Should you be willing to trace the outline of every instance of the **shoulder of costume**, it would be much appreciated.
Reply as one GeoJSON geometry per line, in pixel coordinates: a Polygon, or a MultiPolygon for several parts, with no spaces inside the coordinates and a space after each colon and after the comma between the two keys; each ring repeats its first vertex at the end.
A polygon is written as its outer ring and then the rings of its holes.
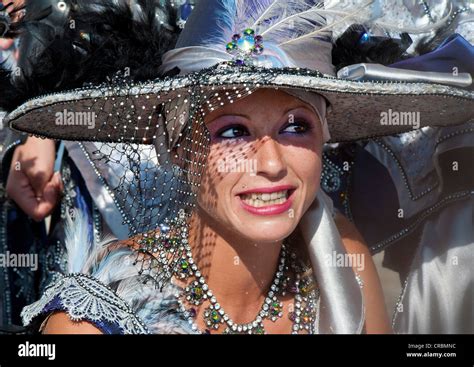
{"type": "Polygon", "coordinates": [[[41,322],[54,312],[66,312],[72,321],[88,321],[107,334],[185,333],[190,326],[177,312],[179,305],[175,296],[176,290],[173,284],[160,289],[147,277],[141,275],[136,252],[124,242],[119,242],[112,238],[106,239],[101,243],[93,246],[88,238],[87,219],[79,212],[74,220],[69,218],[66,230],[66,246],[68,253],[68,273],[63,275],[55,282],[46,288],[41,298],[34,303],[25,307],[21,314],[24,325],[35,331],[41,328],[41,322]]]}

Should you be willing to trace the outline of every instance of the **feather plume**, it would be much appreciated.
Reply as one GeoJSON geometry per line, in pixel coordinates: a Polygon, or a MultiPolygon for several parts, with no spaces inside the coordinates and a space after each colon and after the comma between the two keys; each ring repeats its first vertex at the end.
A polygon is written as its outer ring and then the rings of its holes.
{"type": "Polygon", "coordinates": [[[90,254],[93,245],[90,240],[89,231],[89,224],[86,216],[79,210],[76,210],[74,219],[67,212],[66,216],[65,237],[65,244],[68,257],[68,273],[77,273],[81,272],[86,261],[90,254]]]}
{"type": "Polygon", "coordinates": [[[114,236],[110,235],[105,236],[101,241],[96,244],[92,241],[90,231],[90,224],[87,216],[80,210],[74,210],[74,217],[66,213],[65,238],[65,245],[67,253],[68,265],[68,273],[79,273],[89,271],[88,269],[95,269],[94,265],[99,263],[107,251],[108,246],[113,242],[117,240],[114,236]]]}
{"type": "MultiPolygon", "coordinates": [[[[298,37],[280,43],[280,45],[283,45],[298,42],[308,38],[326,34],[327,36],[327,32],[332,30],[335,27],[346,22],[351,21],[360,17],[360,13],[374,2],[370,0],[365,3],[359,7],[352,11],[351,11],[344,15],[339,13],[342,17],[332,23],[325,25],[320,28],[308,33],[302,35],[298,37]]],[[[325,12],[318,9],[314,9],[321,18],[323,13],[325,12]]],[[[304,16],[305,17],[313,12],[313,10],[309,10],[304,16]]],[[[330,11],[328,9],[328,14],[330,11]]]]}
{"type": "Polygon", "coordinates": [[[237,0],[236,14],[226,14],[226,25],[232,24],[231,29],[223,29],[228,40],[235,33],[239,33],[246,28],[251,27],[266,40],[280,45],[295,44],[314,37],[327,39],[335,28],[343,29],[354,23],[364,24],[371,29],[380,31],[386,34],[390,32],[417,34],[430,32],[443,26],[451,15],[452,4],[446,15],[433,24],[420,27],[412,27],[384,21],[379,1],[373,0],[368,0],[355,6],[343,6],[338,2],[329,3],[315,0],[292,0],[288,1],[278,0],[237,0]]]}
{"type": "Polygon", "coordinates": [[[233,29],[231,33],[239,33],[245,28],[250,27],[254,29],[267,40],[274,42],[281,45],[288,43],[294,43],[307,38],[316,36],[325,37],[329,35],[329,31],[338,24],[356,19],[360,19],[367,16],[361,14],[364,10],[374,2],[374,0],[369,0],[362,4],[354,8],[331,8],[325,7],[324,2],[311,0],[294,0],[290,1],[276,0],[269,1],[241,0],[237,2],[237,10],[233,29]],[[326,16],[330,15],[341,18],[330,24],[326,24],[326,16]]]}
{"type": "Polygon", "coordinates": [[[18,76],[13,75],[11,71],[4,69],[0,70],[0,108],[9,111],[26,100],[35,96],[61,90],[78,88],[90,83],[97,84],[105,82],[117,72],[127,70],[131,80],[140,81],[157,78],[163,53],[174,47],[180,31],[177,21],[177,11],[171,1],[151,0],[138,0],[131,2],[127,0],[95,0],[76,2],[69,10],[69,14],[59,21],[57,12],[50,17],[47,9],[40,10],[34,9],[33,0],[28,0],[26,4],[26,16],[14,28],[26,45],[21,48],[19,64],[22,74],[18,76]],[[74,27],[70,26],[69,20],[74,20],[74,27]]]}
{"type": "MultiPolygon", "coordinates": [[[[13,39],[19,36],[28,23],[32,23],[40,21],[48,16],[51,12],[51,7],[47,7],[38,12],[32,14],[24,15],[23,11],[26,5],[16,6],[11,2],[4,5],[0,4],[0,37],[3,38],[13,39]]],[[[24,100],[22,96],[23,92],[18,91],[13,79],[16,74],[16,70],[12,71],[8,65],[6,60],[0,64],[0,110],[10,110],[24,100]]]]}
{"type": "Polygon", "coordinates": [[[334,43],[332,51],[332,60],[337,70],[348,65],[359,63],[378,63],[384,65],[388,65],[407,58],[410,56],[406,53],[412,42],[408,34],[402,33],[399,39],[388,37],[369,37],[366,41],[362,37],[367,34],[367,29],[362,25],[354,24],[345,31],[334,43]]]}
{"type": "Polygon", "coordinates": [[[210,0],[199,4],[194,10],[178,43],[177,47],[194,45],[207,46],[213,48],[220,47],[229,41],[235,33],[240,33],[247,28],[253,28],[257,33],[265,37],[265,41],[277,43],[291,39],[320,27],[324,20],[323,15],[324,11],[322,3],[311,0],[292,0],[288,1],[280,0],[210,0]]]}

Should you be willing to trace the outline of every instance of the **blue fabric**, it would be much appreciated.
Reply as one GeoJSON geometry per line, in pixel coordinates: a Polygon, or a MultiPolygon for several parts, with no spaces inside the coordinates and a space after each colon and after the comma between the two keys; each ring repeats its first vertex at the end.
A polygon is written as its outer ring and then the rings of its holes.
{"type": "Polygon", "coordinates": [[[474,76],[474,47],[468,41],[458,34],[454,34],[449,37],[439,46],[433,51],[423,55],[405,60],[389,65],[390,67],[422,71],[430,71],[437,72],[452,73],[455,66],[458,73],[469,73],[474,76]]]}
{"type": "MultiPolygon", "coordinates": [[[[92,320],[87,318],[84,320],[91,323],[101,331],[105,334],[110,334],[108,335],[117,334],[123,334],[123,330],[116,324],[107,321],[101,320],[92,320]]],[[[43,315],[45,316],[51,313],[51,312],[55,312],[62,311],[67,313],[67,311],[61,302],[59,297],[57,296],[45,307],[43,311],[43,315]]]]}

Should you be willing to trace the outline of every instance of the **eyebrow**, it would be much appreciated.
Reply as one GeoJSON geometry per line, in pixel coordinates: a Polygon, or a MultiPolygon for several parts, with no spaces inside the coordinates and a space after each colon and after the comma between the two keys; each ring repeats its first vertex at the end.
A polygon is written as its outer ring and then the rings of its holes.
{"type": "MultiPolygon", "coordinates": [[[[220,118],[225,117],[232,117],[236,116],[245,118],[249,120],[252,119],[247,115],[239,113],[228,113],[226,114],[220,115],[218,116],[208,123],[211,123],[220,118]]],[[[286,115],[290,112],[294,110],[299,109],[301,108],[314,113],[315,111],[311,108],[304,105],[300,105],[298,106],[292,107],[286,110],[282,115],[282,116],[286,115]]]]}

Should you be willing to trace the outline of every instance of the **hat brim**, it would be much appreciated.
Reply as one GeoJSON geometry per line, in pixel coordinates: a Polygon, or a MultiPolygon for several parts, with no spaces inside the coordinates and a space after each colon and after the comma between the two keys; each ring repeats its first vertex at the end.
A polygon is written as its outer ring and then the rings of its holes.
{"type": "Polygon", "coordinates": [[[51,94],[29,100],[10,113],[6,118],[12,129],[51,139],[81,141],[124,142],[146,144],[153,143],[155,130],[151,118],[160,104],[179,101],[192,104],[201,91],[228,90],[246,88],[251,90],[259,88],[293,88],[321,94],[330,102],[330,108],[327,117],[332,142],[351,141],[401,133],[426,126],[447,126],[465,123],[473,118],[473,108],[474,92],[456,87],[434,84],[373,81],[359,82],[324,76],[319,72],[293,68],[271,69],[248,67],[242,68],[221,65],[195,73],[156,80],[144,83],[117,85],[104,85],[51,94]],[[66,112],[81,114],[88,112],[95,113],[94,125],[75,121],[58,124],[57,117],[66,112]]]}

